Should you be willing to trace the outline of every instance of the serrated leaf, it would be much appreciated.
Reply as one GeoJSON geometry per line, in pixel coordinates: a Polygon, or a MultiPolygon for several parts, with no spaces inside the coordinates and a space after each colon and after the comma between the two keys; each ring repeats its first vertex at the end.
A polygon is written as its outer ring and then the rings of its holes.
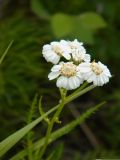
{"type": "Polygon", "coordinates": [[[72,31],[74,26],[74,21],[73,17],[62,13],[60,13],[53,15],[51,18],[51,25],[54,33],[57,38],[61,38],[61,37],[69,35],[72,31]]]}
{"type": "MultiPolygon", "coordinates": [[[[88,118],[103,105],[106,103],[104,102],[103,102],[99,104],[94,107],[93,107],[89,109],[84,113],[81,115],[76,119],[71,122],[63,127],[52,133],[50,138],[49,143],[50,143],[54,141],[64,135],[69,133],[71,131],[78,125],[80,124],[88,118]]],[[[21,151],[11,158],[10,160],[14,160],[23,159],[27,154],[27,149],[25,149],[21,151]]],[[[45,139],[45,137],[41,139],[36,142],[35,142],[33,150],[36,150],[44,145],[45,139]]]]}
{"type": "MultiPolygon", "coordinates": [[[[26,134],[39,123],[48,115],[54,111],[58,108],[60,104],[58,104],[58,105],[54,107],[47,112],[42,116],[39,118],[35,120],[34,121],[23,128],[14,133],[8,137],[0,143],[0,157],[1,157],[10,149],[21,139],[24,138],[22,137],[26,135],[24,134],[26,134]]],[[[72,96],[69,95],[65,100],[65,104],[66,104],[80,96],[93,89],[94,88],[96,87],[93,85],[92,85],[88,87],[79,92],[75,94],[70,95],[72,96]]]]}
{"type": "Polygon", "coordinates": [[[103,20],[102,16],[96,13],[92,12],[86,12],[88,13],[84,13],[79,16],[78,17],[82,25],[90,29],[94,29],[92,30],[102,28],[106,27],[106,23],[104,19],[103,20]]]}
{"type": "Polygon", "coordinates": [[[31,0],[31,8],[34,13],[39,17],[45,19],[49,19],[50,17],[49,13],[47,11],[43,6],[40,0],[31,0]]]}

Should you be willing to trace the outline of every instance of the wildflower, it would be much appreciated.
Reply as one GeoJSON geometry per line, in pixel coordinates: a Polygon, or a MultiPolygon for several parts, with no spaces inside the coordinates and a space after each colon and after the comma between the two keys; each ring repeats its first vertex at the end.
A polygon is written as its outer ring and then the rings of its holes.
{"type": "Polygon", "coordinates": [[[70,60],[71,56],[70,54],[71,50],[69,46],[68,47],[68,43],[64,40],[59,41],[61,42],[52,42],[49,44],[43,46],[43,50],[42,52],[43,56],[46,60],[46,61],[54,63],[52,64],[57,64],[59,61],[61,57],[63,57],[68,60],[70,60]]]}
{"type": "Polygon", "coordinates": [[[84,47],[82,42],[78,42],[78,40],[77,39],[73,40],[75,41],[69,42],[69,46],[71,47],[71,52],[73,60],[78,63],[85,62],[90,62],[90,55],[88,54],[86,54],[86,49],[84,47]]]}
{"type": "Polygon", "coordinates": [[[57,65],[54,65],[51,70],[51,71],[48,76],[49,80],[54,80],[52,79],[58,78],[57,81],[56,85],[58,86],[56,87],[63,88],[69,90],[75,89],[80,86],[81,83],[83,83],[83,80],[79,71],[78,66],[77,67],[74,63],[73,65],[73,62],[65,62],[67,63],[62,62],[57,65]]]}
{"type": "Polygon", "coordinates": [[[84,80],[87,80],[88,83],[94,82],[92,83],[97,86],[102,86],[108,82],[109,82],[109,78],[111,77],[111,74],[108,68],[106,67],[108,66],[106,66],[100,62],[96,63],[96,62],[89,63],[86,62],[82,63],[79,65],[79,68],[82,75],[83,73],[84,80]]]}

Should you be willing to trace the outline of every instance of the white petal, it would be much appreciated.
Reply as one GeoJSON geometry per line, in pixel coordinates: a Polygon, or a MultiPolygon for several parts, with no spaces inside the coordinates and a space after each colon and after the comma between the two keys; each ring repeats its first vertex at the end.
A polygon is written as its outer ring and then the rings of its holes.
{"type": "Polygon", "coordinates": [[[51,45],[47,44],[43,46],[43,51],[51,50],[51,45]]]}
{"type": "Polygon", "coordinates": [[[52,72],[56,72],[60,70],[61,69],[61,65],[54,65],[51,70],[52,72]]]}
{"type": "Polygon", "coordinates": [[[66,45],[67,46],[68,45],[68,41],[62,40],[60,42],[61,45],[66,45]]]}
{"type": "Polygon", "coordinates": [[[99,76],[100,80],[100,81],[102,85],[106,83],[106,82],[102,75],[99,76]]]}
{"type": "Polygon", "coordinates": [[[70,53],[65,52],[63,53],[63,57],[64,57],[68,60],[72,59],[71,58],[71,57],[70,53]]]}
{"type": "Polygon", "coordinates": [[[79,71],[82,73],[90,72],[91,70],[90,63],[84,62],[85,63],[81,63],[79,66],[79,71]]]}
{"type": "Polygon", "coordinates": [[[61,57],[57,55],[57,57],[56,55],[52,61],[51,61],[53,64],[57,64],[59,62],[60,58],[61,57]]]}
{"type": "Polygon", "coordinates": [[[72,82],[71,76],[68,80],[70,90],[74,89],[73,85],[74,86],[73,80],[72,82]]]}
{"type": "Polygon", "coordinates": [[[78,48],[79,52],[80,53],[85,54],[86,53],[86,49],[82,46],[81,46],[78,48]]]}
{"type": "Polygon", "coordinates": [[[93,73],[91,73],[86,80],[87,80],[88,83],[94,82],[96,78],[96,75],[93,73]]]}
{"type": "Polygon", "coordinates": [[[60,45],[60,42],[54,41],[49,44],[53,45],[51,46],[60,45]]]}
{"type": "Polygon", "coordinates": [[[109,80],[108,76],[107,76],[103,74],[101,74],[101,76],[104,82],[104,84],[109,82],[109,80]]]}
{"type": "Polygon", "coordinates": [[[112,76],[110,72],[109,69],[105,69],[104,72],[105,75],[109,77],[113,77],[112,76]]]}
{"type": "Polygon", "coordinates": [[[50,72],[48,76],[49,80],[52,80],[58,77],[60,74],[59,72],[50,72]]]}
{"type": "Polygon", "coordinates": [[[67,89],[68,87],[68,79],[69,78],[65,77],[64,78],[63,85],[62,83],[63,88],[67,89]]]}
{"type": "Polygon", "coordinates": [[[54,63],[52,64],[57,64],[59,62],[60,58],[60,56],[56,54],[53,54],[53,55],[46,59],[47,60],[50,62],[54,63]]]}
{"type": "Polygon", "coordinates": [[[93,82],[93,84],[97,86],[97,78],[95,78],[93,82]]]}
{"type": "Polygon", "coordinates": [[[85,54],[84,61],[86,62],[90,62],[91,58],[92,57],[88,54],[85,54]]]}
{"type": "Polygon", "coordinates": [[[72,77],[71,77],[67,80],[69,80],[69,85],[70,89],[74,89],[80,86],[80,79],[78,77],[74,76],[72,77]]]}
{"type": "Polygon", "coordinates": [[[102,86],[104,84],[102,80],[101,82],[100,76],[97,76],[97,86],[102,86]]]}
{"type": "Polygon", "coordinates": [[[57,87],[62,88],[68,89],[67,88],[67,77],[61,76],[57,79],[57,84],[56,82],[57,87]]]}

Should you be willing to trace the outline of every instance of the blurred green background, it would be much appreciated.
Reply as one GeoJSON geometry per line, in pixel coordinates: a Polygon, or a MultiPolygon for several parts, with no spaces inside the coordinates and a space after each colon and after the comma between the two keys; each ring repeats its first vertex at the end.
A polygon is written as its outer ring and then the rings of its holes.
{"type": "MultiPolygon", "coordinates": [[[[59,99],[59,93],[55,86],[55,82],[48,82],[47,75],[49,73],[51,65],[44,60],[41,53],[43,45],[52,41],[61,39],[72,40],[77,39],[84,42],[85,46],[94,59],[99,60],[108,65],[113,76],[108,85],[98,88],[78,99],[71,104],[70,103],[61,117],[63,125],[75,118],[89,107],[103,100],[107,100],[107,104],[100,110],[82,125],[78,127],[68,135],[61,138],[48,149],[48,153],[55,147],[61,148],[60,159],[67,160],[91,160],[97,158],[120,158],[120,87],[119,89],[120,77],[119,71],[120,65],[120,15],[119,17],[120,9],[120,0],[90,0],[92,1],[84,0],[30,0],[0,0],[0,53],[1,57],[11,40],[15,40],[5,59],[0,67],[0,141],[9,135],[26,124],[31,103],[35,94],[43,95],[43,103],[46,111],[56,104],[59,99]]],[[[35,131],[34,139],[36,139],[44,134],[46,126],[44,123],[35,128],[35,131]]],[[[24,139],[20,144],[16,145],[8,154],[4,159],[7,160],[17,151],[26,145],[24,139]]],[[[38,117],[39,113],[37,107],[36,108],[35,114],[34,118],[38,117]]]]}

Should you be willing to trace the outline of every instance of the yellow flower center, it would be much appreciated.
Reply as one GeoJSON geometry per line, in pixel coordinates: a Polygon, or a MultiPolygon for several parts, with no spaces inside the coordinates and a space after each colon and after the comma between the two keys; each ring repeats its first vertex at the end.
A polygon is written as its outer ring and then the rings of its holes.
{"type": "Polygon", "coordinates": [[[56,45],[52,47],[55,53],[60,56],[64,53],[63,52],[60,46],[58,45],[56,45]]]}
{"type": "Polygon", "coordinates": [[[61,69],[60,72],[61,70],[61,75],[68,77],[74,76],[76,73],[76,64],[75,66],[72,62],[68,62],[68,63],[62,65],[61,69]]]}
{"type": "Polygon", "coordinates": [[[96,75],[100,75],[103,71],[100,67],[96,62],[92,62],[91,66],[92,70],[96,75]]]}

